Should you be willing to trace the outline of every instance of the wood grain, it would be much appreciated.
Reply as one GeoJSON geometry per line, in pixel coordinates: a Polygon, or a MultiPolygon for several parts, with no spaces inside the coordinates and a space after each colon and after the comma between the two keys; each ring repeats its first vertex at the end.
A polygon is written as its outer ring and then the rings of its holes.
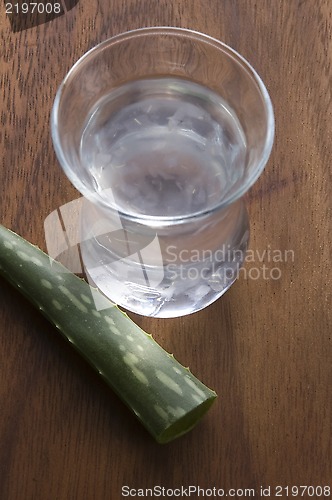
{"type": "MultiPolygon", "coordinates": [[[[328,0],[194,0],[122,0],[81,2],[63,15],[48,23],[13,33],[2,3],[0,18],[0,152],[1,223],[45,249],[43,221],[50,212],[78,195],[56,163],[49,132],[49,115],[57,87],[75,60],[98,42],[120,32],[144,26],[163,25],[188,27],[221,39],[244,55],[261,75],[270,92],[276,114],[276,141],[266,170],[247,196],[251,222],[251,250],[293,250],[294,257],[280,263],[281,279],[247,279],[244,274],[223,298],[202,312],[184,318],[165,320],[135,317],[136,321],[221,396],[197,429],[168,446],[157,445],[88,366],[29,305],[2,280],[0,284],[0,499],[13,500],[121,499],[121,485],[142,488],[160,485],[169,488],[192,485],[209,488],[254,488],[258,493],[260,486],[332,485],[331,440],[332,381],[331,274],[331,174],[332,142],[331,113],[332,3],[328,0]]],[[[270,270],[274,265],[266,254],[263,262],[270,270]]],[[[257,264],[247,263],[247,272],[257,264]]]]}

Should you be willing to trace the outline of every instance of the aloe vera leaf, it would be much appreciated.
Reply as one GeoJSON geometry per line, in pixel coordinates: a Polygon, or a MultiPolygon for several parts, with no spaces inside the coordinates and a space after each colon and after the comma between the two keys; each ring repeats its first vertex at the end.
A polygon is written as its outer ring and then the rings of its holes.
{"type": "Polygon", "coordinates": [[[216,393],[201,382],[158,344],[123,312],[85,281],[71,273],[59,263],[53,260],[46,254],[16,234],[0,225],[0,273],[16,288],[30,300],[99,373],[132,411],[158,443],[165,443],[182,435],[193,428],[210,407],[216,397],[216,393]],[[99,306],[104,301],[102,310],[99,306]]]}

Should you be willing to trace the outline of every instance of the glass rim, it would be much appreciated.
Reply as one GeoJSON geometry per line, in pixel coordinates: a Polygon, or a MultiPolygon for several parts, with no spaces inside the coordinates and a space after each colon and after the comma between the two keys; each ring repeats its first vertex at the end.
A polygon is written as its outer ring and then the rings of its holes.
{"type": "Polygon", "coordinates": [[[51,136],[57,158],[65,174],[79,192],[92,202],[98,202],[104,209],[117,211],[120,216],[133,221],[149,222],[153,226],[161,224],[184,222],[194,218],[206,216],[225,208],[239,199],[252,187],[263,171],[270,156],[273,145],[275,132],[275,122],[272,102],[264,82],[248,60],[227,44],[209,35],[191,29],[171,26],[154,26],[152,27],[144,27],[126,31],[108,38],[90,49],[79,58],[68,71],[61,83],[57,91],[51,113],[51,136]],[[185,37],[207,43],[222,51],[235,60],[253,79],[259,88],[265,108],[267,124],[267,132],[265,136],[263,150],[257,165],[250,176],[242,182],[229,196],[227,195],[215,206],[188,214],[169,216],[155,216],[129,212],[125,212],[109,205],[100,197],[92,193],[83,183],[79,184],[70,164],[65,157],[62,150],[58,124],[58,116],[61,103],[61,98],[69,83],[79,68],[96,54],[116,44],[131,38],[161,34],[185,37]]]}

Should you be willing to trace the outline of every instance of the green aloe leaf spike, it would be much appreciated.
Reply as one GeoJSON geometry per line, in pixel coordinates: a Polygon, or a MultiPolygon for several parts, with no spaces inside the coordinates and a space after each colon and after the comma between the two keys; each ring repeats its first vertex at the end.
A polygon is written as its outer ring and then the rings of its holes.
{"type": "Polygon", "coordinates": [[[199,381],[192,373],[158,345],[150,335],[146,333],[127,316],[84,280],[80,279],[39,249],[16,234],[0,225],[0,272],[10,283],[27,297],[86,359],[98,372],[133,412],[158,443],[165,443],[182,435],[193,428],[210,407],[216,397],[216,393],[199,381]],[[101,310],[101,301],[105,301],[101,310]]]}

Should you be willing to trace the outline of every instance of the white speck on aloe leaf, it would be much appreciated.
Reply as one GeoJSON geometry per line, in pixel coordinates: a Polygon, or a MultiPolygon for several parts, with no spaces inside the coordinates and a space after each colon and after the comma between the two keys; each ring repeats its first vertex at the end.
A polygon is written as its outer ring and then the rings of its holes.
{"type": "Polygon", "coordinates": [[[184,409],[178,406],[179,407],[174,408],[170,406],[168,406],[167,409],[170,413],[179,418],[183,416],[186,413],[184,409]]]}
{"type": "Polygon", "coordinates": [[[63,309],[62,305],[55,299],[53,299],[52,302],[53,305],[56,309],[61,310],[63,309]]]}
{"type": "Polygon", "coordinates": [[[160,416],[165,420],[168,420],[168,416],[166,411],[158,405],[154,405],[154,408],[155,410],[158,414],[160,416]]]}
{"type": "Polygon", "coordinates": [[[42,286],[48,289],[52,289],[53,287],[51,283],[47,280],[45,279],[41,279],[41,282],[42,286]]]}
{"type": "Polygon", "coordinates": [[[201,403],[202,402],[202,398],[200,397],[196,394],[192,394],[192,398],[198,403],[201,403]]]}
{"type": "Polygon", "coordinates": [[[127,352],[123,357],[124,362],[129,366],[133,366],[139,361],[136,355],[130,352],[127,352]]]}
{"type": "Polygon", "coordinates": [[[109,316],[105,316],[105,321],[109,324],[114,326],[115,324],[114,320],[110,317],[109,316]]]}
{"type": "Polygon", "coordinates": [[[118,346],[120,347],[119,348],[122,352],[126,351],[126,347],[122,344],[118,346]]]}
{"type": "Polygon", "coordinates": [[[59,288],[62,293],[81,311],[87,313],[88,311],[87,307],[78,300],[65,286],[61,285],[60,284],[59,288]]]}
{"type": "Polygon", "coordinates": [[[89,297],[84,294],[81,294],[81,297],[84,302],[88,304],[91,304],[91,301],[89,297]]]}
{"type": "Polygon", "coordinates": [[[132,342],[134,341],[134,338],[130,335],[128,335],[126,336],[129,341],[132,342]]]}
{"type": "Polygon", "coordinates": [[[13,250],[13,245],[10,241],[6,240],[3,243],[3,244],[5,247],[6,248],[11,250],[12,248],[13,250]]]}
{"type": "Polygon", "coordinates": [[[137,346],[138,350],[140,350],[142,353],[144,350],[144,349],[139,343],[137,346]]]}
{"type": "MultiPolygon", "coordinates": [[[[123,357],[124,362],[130,367],[134,376],[142,383],[148,387],[149,383],[148,379],[144,373],[135,366],[138,362],[139,360],[136,355],[130,352],[126,352],[126,353],[123,357]]],[[[121,345],[120,348],[121,350],[121,345]]]]}
{"type": "Polygon", "coordinates": [[[95,317],[100,318],[101,316],[100,312],[96,311],[97,310],[92,310],[92,313],[95,317]]]}
{"type": "Polygon", "coordinates": [[[140,370],[133,366],[132,369],[134,376],[142,383],[147,386],[149,385],[149,383],[148,379],[144,373],[140,370]]]}
{"type": "Polygon", "coordinates": [[[181,387],[169,376],[160,370],[156,370],[156,375],[159,380],[166,386],[173,391],[180,395],[184,394],[183,393],[181,387]]]}
{"type": "Polygon", "coordinates": [[[181,370],[179,368],[175,367],[173,367],[173,369],[177,374],[181,374],[181,370]]]}
{"type": "Polygon", "coordinates": [[[119,330],[115,327],[111,326],[110,329],[112,333],[118,336],[121,335],[119,330]]]}
{"type": "Polygon", "coordinates": [[[32,263],[40,267],[43,267],[43,263],[37,258],[35,257],[31,257],[31,259],[30,259],[32,263]]]}
{"type": "Polygon", "coordinates": [[[204,398],[205,394],[202,390],[198,388],[194,382],[187,376],[185,378],[186,383],[193,389],[194,389],[196,393],[200,396],[204,398]]]}
{"type": "Polygon", "coordinates": [[[24,252],[19,250],[17,252],[18,258],[19,256],[22,260],[26,261],[29,261],[30,260],[29,256],[24,252]]]}

